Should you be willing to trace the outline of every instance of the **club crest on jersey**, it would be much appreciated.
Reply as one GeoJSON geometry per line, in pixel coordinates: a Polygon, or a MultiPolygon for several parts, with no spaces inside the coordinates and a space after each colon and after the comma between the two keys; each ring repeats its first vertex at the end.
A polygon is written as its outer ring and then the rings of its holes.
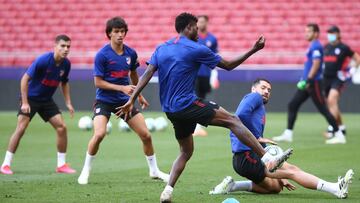
{"type": "Polygon", "coordinates": [[[126,57],[126,62],[129,66],[131,62],[131,58],[130,57],[126,57]]]}
{"type": "Polygon", "coordinates": [[[60,76],[61,78],[64,74],[64,70],[60,70],[60,76]]]}
{"type": "Polygon", "coordinates": [[[207,42],[206,40],[206,45],[207,47],[211,47],[212,46],[212,42],[208,40],[207,42]]]}
{"type": "Polygon", "coordinates": [[[340,48],[336,48],[335,50],[335,54],[338,55],[339,55],[341,51],[340,48]]]}
{"type": "Polygon", "coordinates": [[[96,108],[95,111],[95,113],[99,113],[101,109],[102,108],[96,108]]]}

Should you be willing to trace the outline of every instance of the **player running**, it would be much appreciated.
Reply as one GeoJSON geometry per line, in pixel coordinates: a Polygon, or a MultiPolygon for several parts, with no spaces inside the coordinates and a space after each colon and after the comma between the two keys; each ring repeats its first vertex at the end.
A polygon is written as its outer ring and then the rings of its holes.
{"type": "MultiPolygon", "coordinates": [[[[326,105],[325,99],[322,93],[321,82],[321,78],[323,58],[323,49],[321,44],[319,40],[318,40],[320,32],[318,24],[308,24],[305,30],[306,34],[306,38],[310,43],[309,49],[306,56],[307,60],[304,65],[304,69],[302,79],[297,86],[298,88],[294,96],[288,105],[288,113],[287,128],[282,135],[273,138],[274,141],[281,141],[292,142],[293,138],[293,130],[299,109],[304,102],[310,97],[318,110],[326,119],[327,121],[334,129],[336,136],[340,137],[344,137],[343,133],[339,129],[335,119],[329,111],[326,105]]],[[[329,139],[325,142],[328,143],[329,139]]]]}
{"type": "MultiPolygon", "coordinates": [[[[324,90],[327,101],[328,106],[331,113],[335,118],[340,129],[345,135],[346,131],[346,128],[342,120],[342,118],[338,103],[340,99],[340,96],[345,86],[345,82],[347,78],[347,69],[351,58],[355,59],[357,68],[360,64],[360,55],[352,50],[348,45],[344,44],[341,40],[340,29],[335,25],[330,27],[327,31],[328,44],[324,48],[324,69],[323,76],[324,90]]],[[[329,139],[327,142],[330,144],[337,144],[346,143],[346,140],[344,136],[340,136],[335,134],[333,138],[329,139]]],[[[328,128],[328,137],[332,137],[334,130],[331,125],[328,128]]]]}
{"type": "MultiPolygon", "coordinates": [[[[205,64],[201,64],[198,72],[195,84],[196,95],[201,99],[205,99],[207,94],[211,92],[212,87],[214,88],[218,88],[219,84],[217,77],[217,70],[209,68],[205,64]]],[[[212,33],[208,32],[207,28],[209,20],[209,17],[205,15],[200,15],[197,22],[199,38],[198,37],[198,42],[203,45],[207,46],[209,49],[215,53],[218,53],[218,45],[216,37],[212,33]]],[[[207,132],[206,132],[201,125],[197,124],[193,136],[207,136],[207,132]]]]}
{"type": "MultiPolygon", "coordinates": [[[[94,80],[96,88],[96,102],[94,106],[94,114],[93,119],[94,131],[93,136],[89,142],[84,165],[81,173],[78,179],[78,184],[87,184],[91,169],[92,163],[98,151],[100,143],[104,138],[106,134],[106,126],[110,118],[111,114],[116,112],[115,108],[126,103],[135,86],[138,82],[138,77],[136,69],[139,65],[136,51],[123,43],[128,30],[128,26],[124,20],[120,17],[115,17],[107,21],[106,28],[106,34],[110,41],[110,43],[106,45],[96,54],[94,68],[94,80]]],[[[132,109],[133,117],[126,119],[122,118],[127,122],[129,126],[139,137],[143,144],[143,148],[149,168],[149,176],[152,178],[159,178],[166,182],[168,181],[169,175],[159,171],[150,133],[146,126],[143,116],[137,108],[132,109]]],[[[143,110],[149,105],[143,96],[140,95],[138,101],[143,110]]]]}
{"type": "MultiPolygon", "coordinates": [[[[348,195],[348,188],[353,176],[354,172],[350,169],[343,178],[339,178],[337,183],[327,182],[313,175],[303,171],[296,166],[285,162],[282,167],[273,173],[269,173],[258,155],[254,151],[241,141],[230,131],[231,146],[233,154],[233,169],[240,175],[250,180],[248,181],[235,181],[229,176],[225,177],[222,182],[209,192],[209,194],[225,194],[237,191],[246,191],[263,194],[267,194],[280,193],[285,186],[288,190],[295,190],[295,186],[289,183],[287,179],[293,180],[305,188],[327,192],[334,195],[339,198],[346,198],[348,195]]],[[[266,117],[265,104],[268,103],[271,93],[271,85],[269,81],[265,79],[256,79],[253,83],[250,93],[245,96],[241,101],[235,113],[244,124],[248,128],[265,148],[266,143],[277,144],[268,139],[263,138],[263,134],[265,126],[266,117]]]]}
{"type": "Polygon", "coordinates": [[[24,134],[31,120],[37,112],[43,120],[50,123],[57,133],[57,164],[56,173],[73,173],[77,172],[66,163],[67,139],[67,129],[60,111],[56,103],[54,102],[52,97],[59,85],[61,86],[65,102],[72,119],[74,112],[71,100],[70,93],[70,88],[68,80],[71,64],[67,56],[69,54],[71,43],[71,39],[65,35],[58,35],[55,40],[54,52],[48,52],[38,57],[31,65],[23,76],[20,83],[21,94],[20,97],[20,108],[18,112],[17,126],[10,139],[4,161],[1,167],[0,172],[9,175],[14,174],[10,167],[13,157],[24,134]]]}
{"type": "MultiPolygon", "coordinates": [[[[172,123],[175,131],[175,136],[179,144],[180,150],[180,154],[174,162],[171,170],[169,182],[161,194],[160,202],[171,202],[172,192],[177,181],[184,169],[188,160],[191,158],[194,148],[193,138],[192,133],[193,133],[197,123],[204,126],[213,125],[227,128],[232,130],[237,137],[253,149],[256,154],[263,159],[272,158],[270,154],[265,152],[263,148],[248,129],[245,127],[237,117],[229,113],[214,102],[209,102],[199,98],[195,95],[194,86],[197,73],[201,64],[205,64],[210,68],[217,66],[227,70],[231,70],[237,67],[249,57],[264,47],[265,43],[265,39],[261,37],[257,40],[253,48],[242,56],[234,60],[228,61],[215,54],[207,47],[196,42],[198,38],[197,18],[193,15],[188,13],[182,13],[176,17],[175,26],[178,36],[157,47],[148,63],[147,69],[143,75],[128,102],[123,106],[119,108],[118,115],[132,116],[133,106],[134,102],[153,75],[157,70],[159,75],[160,95],[160,99],[163,110],[172,123]]],[[[282,157],[271,162],[269,168],[274,170],[285,160],[290,156],[292,150],[288,150],[282,157]]]]}

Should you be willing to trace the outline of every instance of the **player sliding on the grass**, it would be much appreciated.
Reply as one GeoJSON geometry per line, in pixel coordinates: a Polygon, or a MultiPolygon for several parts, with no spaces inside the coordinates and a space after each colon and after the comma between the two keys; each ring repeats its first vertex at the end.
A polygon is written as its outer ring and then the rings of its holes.
{"type": "MultiPolygon", "coordinates": [[[[129,97],[138,81],[138,77],[136,69],[139,65],[136,52],[131,48],[124,44],[124,40],[128,31],[128,27],[125,21],[119,17],[115,17],[107,21],[106,28],[106,34],[110,41],[110,43],[104,46],[97,54],[95,58],[94,75],[95,86],[97,87],[96,94],[96,102],[94,106],[94,131],[93,136],[89,142],[84,165],[81,174],[78,179],[78,184],[87,184],[90,173],[92,163],[99,148],[101,142],[104,138],[106,134],[106,126],[110,118],[111,114],[116,112],[115,108],[126,103],[129,97]],[[133,85],[128,84],[130,80],[133,85]]],[[[150,178],[158,178],[168,182],[169,175],[161,172],[158,167],[150,133],[145,123],[143,116],[137,108],[132,109],[133,117],[124,119],[132,130],[138,135],[142,142],[145,156],[148,163],[149,171],[150,178]]],[[[149,105],[143,96],[139,96],[139,103],[143,109],[149,105]]]]}
{"type": "Polygon", "coordinates": [[[54,52],[48,52],[38,57],[31,65],[23,76],[20,83],[21,94],[20,103],[20,108],[18,113],[17,126],[10,139],[4,161],[1,167],[0,172],[3,174],[14,174],[10,168],[11,162],[21,140],[31,120],[37,112],[45,122],[49,122],[57,132],[57,167],[56,172],[61,173],[75,173],[76,171],[71,168],[66,163],[67,137],[67,129],[60,111],[52,97],[59,85],[60,85],[63,93],[66,105],[70,113],[71,117],[73,117],[74,109],[71,102],[70,93],[70,87],[68,81],[68,77],[71,65],[67,57],[70,51],[71,41],[69,37],[65,35],[58,35],[55,40],[54,52]]]}
{"type": "MultiPolygon", "coordinates": [[[[261,37],[257,40],[253,48],[242,56],[234,60],[228,61],[213,52],[207,47],[196,42],[198,38],[197,18],[193,15],[188,13],[182,13],[176,17],[175,26],[178,36],[157,47],[150,60],[146,71],[141,78],[132,95],[128,102],[123,106],[119,108],[117,115],[125,115],[125,117],[132,117],[133,105],[142,90],[146,85],[157,70],[158,70],[160,90],[160,98],[162,109],[173,124],[175,132],[175,136],[179,144],[180,149],[180,153],[178,157],[174,162],[170,175],[170,180],[161,195],[160,202],[171,202],[172,192],[177,181],[184,169],[194,150],[193,133],[197,123],[204,126],[213,125],[227,128],[232,130],[237,138],[241,140],[253,149],[258,156],[266,159],[271,157],[263,148],[252,134],[242,123],[237,117],[229,113],[224,109],[215,103],[206,101],[198,98],[195,94],[194,87],[195,81],[200,65],[204,64],[210,68],[213,68],[217,66],[226,70],[231,70],[237,67],[249,57],[264,47],[265,43],[265,39],[261,37]]],[[[282,157],[276,160],[272,161],[269,168],[274,169],[281,163],[289,157],[291,150],[288,150],[282,157]]]]}
{"type": "MultiPolygon", "coordinates": [[[[293,180],[305,188],[327,192],[332,194],[339,198],[346,198],[348,194],[348,187],[354,172],[350,169],[343,178],[339,178],[337,183],[327,182],[313,175],[303,171],[299,168],[286,162],[275,173],[269,173],[258,155],[254,151],[241,141],[236,138],[232,131],[230,132],[231,146],[233,154],[233,169],[241,176],[246,177],[250,181],[234,181],[229,175],[209,193],[212,194],[224,194],[237,191],[246,191],[263,194],[280,193],[285,186],[288,190],[294,190],[295,186],[289,183],[287,179],[293,180]]],[[[265,105],[269,100],[271,92],[271,83],[265,79],[257,79],[254,82],[250,93],[245,96],[240,103],[235,113],[244,124],[253,134],[265,148],[266,143],[277,144],[270,140],[262,137],[265,125],[265,105]]]]}

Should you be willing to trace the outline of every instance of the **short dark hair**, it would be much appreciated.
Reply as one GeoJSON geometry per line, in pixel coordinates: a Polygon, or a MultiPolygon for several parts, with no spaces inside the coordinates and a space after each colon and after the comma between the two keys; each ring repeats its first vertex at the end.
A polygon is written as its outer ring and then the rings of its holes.
{"type": "Polygon", "coordinates": [[[209,17],[206,15],[198,15],[197,18],[200,19],[198,18],[203,18],[207,21],[209,21],[209,17]]]}
{"type": "Polygon", "coordinates": [[[308,22],[307,27],[311,27],[314,33],[315,32],[320,33],[320,29],[318,25],[319,24],[313,23],[309,23],[308,22]]]}
{"type": "Polygon", "coordinates": [[[59,34],[61,35],[57,35],[55,39],[56,44],[57,43],[61,40],[65,41],[68,42],[66,41],[71,41],[70,37],[68,37],[68,36],[64,34],[59,34]]]}
{"type": "Polygon", "coordinates": [[[106,28],[105,31],[108,38],[110,39],[110,36],[109,36],[113,29],[114,28],[124,28],[126,33],[128,32],[128,26],[124,19],[118,16],[114,17],[108,20],[106,24],[106,28]]]}
{"type": "Polygon", "coordinates": [[[190,23],[195,22],[196,24],[197,20],[197,17],[189,13],[183,12],[185,13],[182,13],[176,17],[175,24],[176,31],[179,33],[185,30],[186,26],[188,26],[190,23]]]}
{"type": "Polygon", "coordinates": [[[264,78],[258,78],[254,80],[252,85],[253,87],[257,85],[262,81],[264,81],[271,85],[271,82],[268,80],[264,78]]]}

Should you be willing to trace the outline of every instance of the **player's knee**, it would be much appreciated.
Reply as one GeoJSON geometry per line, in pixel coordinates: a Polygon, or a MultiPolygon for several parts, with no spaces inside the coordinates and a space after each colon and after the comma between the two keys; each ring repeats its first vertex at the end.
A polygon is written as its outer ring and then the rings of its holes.
{"type": "Polygon", "coordinates": [[[104,132],[98,132],[94,134],[93,139],[97,142],[99,143],[100,142],[103,140],[106,134],[105,130],[104,132]]]}
{"type": "Polygon", "coordinates": [[[150,132],[143,132],[138,134],[140,135],[139,136],[143,143],[145,144],[147,143],[151,143],[152,141],[150,132]]]}
{"type": "Polygon", "coordinates": [[[22,136],[25,132],[26,130],[28,125],[26,124],[19,124],[16,129],[16,133],[18,136],[22,136]]]}
{"type": "Polygon", "coordinates": [[[281,186],[279,185],[280,186],[273,187],[270,189],[270,193],[273,194],[279,194],[282,190],[281,186]]]}
{"type": "Polygon", "coordinates": [[[294,110],[296,107],[296,103],[294,101],[290,101],[288,104],[288,111],[294,111],[294,110]]]}
{"type": "Polygon", "coordinates": [[[236,116],[234,115],[230,115],[225,121],[225,123],[226,127],[230,128],[231,130],[231,128],[236,126],[240,124],[241,123],[240,119],[236,116]]]}
{"type": "Polygon", "coordinates": [[[193,149],[188,149],[190,150],[182,150],[181,152],[181,156],[182,156],[187,160],[188,160],[192,157],[193,153],[193,149]]]}
{"type": "Polygon", "coordinates": [[[66,127],[65,123],[63,123],[61,124],[56,127],[56,131],[60,134],[62,134],[66,132],[67,131],[67,127],[66,127]]]}

